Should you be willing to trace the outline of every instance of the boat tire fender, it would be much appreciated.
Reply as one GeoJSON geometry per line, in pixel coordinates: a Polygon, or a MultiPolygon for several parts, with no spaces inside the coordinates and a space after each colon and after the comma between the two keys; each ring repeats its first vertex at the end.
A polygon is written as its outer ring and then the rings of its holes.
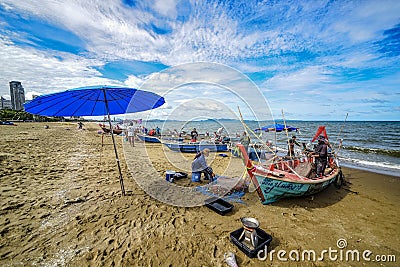
{"type": "Polygon", "coordinates": [[[334,182],[335,187],[339,189],[344,185],[345,185],[344,175],[343,174],[341,170],[340,170],[334,182]]]}

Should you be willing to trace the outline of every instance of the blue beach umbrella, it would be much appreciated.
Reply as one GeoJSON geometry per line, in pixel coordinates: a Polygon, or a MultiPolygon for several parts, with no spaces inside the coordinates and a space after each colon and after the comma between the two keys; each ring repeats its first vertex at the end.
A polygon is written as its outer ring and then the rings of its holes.
{"type": "MultiPolygon", "coordinates": [[[[112,128],[110,115],[130,113],[134,113],[154,109],[164,104],[165,102],[164,98],[154,93],[131,88],[118,87],[112,86],[90,86],[67,90],[62,92],[43,95],[39,96],[32,100],[24,104],[25,111],[33,114],[45,116],[102,116],[107,115],[111,132],[112,133],[112,128]]],[[[124,196],[125,193],[120,165],[114,137],[113,133],[112,138],[118,167],[120,176],[120,182],[122,193],[124,196]]]]}

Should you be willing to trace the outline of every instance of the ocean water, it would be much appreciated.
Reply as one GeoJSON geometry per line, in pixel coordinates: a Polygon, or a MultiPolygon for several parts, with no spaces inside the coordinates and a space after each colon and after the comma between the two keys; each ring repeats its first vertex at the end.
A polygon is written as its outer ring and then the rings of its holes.
{"type": "MultiPolygon", "coordinates": [[[[392,175],[400,177],[400,121],[393,122],[351,121],[344,122],[304,121],[291,121],[286,124],[300,129],[299,132],[289,132],[288,136],[296,135],[298,142],[309,144],[319,126],[325,126],[326,128],[329,140],[333,147],[338,153],[341,165],[354,168],[363,169],[374,172],[392,175]],[[342,146],[338,149],[339,142],[338,139],[343,139],[342,146]]],[[[188,133],[195,127],[200,134],[208,132],[211,134],[223,125],[226,135],[233,136],[243,133],[245,127],[240,121],[226,120],[216,121],[208,120],[206,121],[196,121],[184,122],[172,121],[146,122],[146,128],[160,127],[163,133],[177,129],[188,133]]],[[[263,132],[262,137],[264,141],[269,140],[277,144],[277,146],[286,149],[287,137],[285,132],[274,133],[267,133],[263,132]]],[[[272,124],[273,122],[253,122],[246,122],[247,127],[253,130],[262,126],[272,124]]]]}

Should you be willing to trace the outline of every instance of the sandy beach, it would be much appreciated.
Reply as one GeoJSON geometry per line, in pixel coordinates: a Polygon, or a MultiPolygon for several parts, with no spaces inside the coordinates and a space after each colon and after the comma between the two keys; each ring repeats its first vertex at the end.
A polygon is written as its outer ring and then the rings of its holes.
{"type": "MultiPolygon", "coordinates": [[[[399,228],[400,178],[345,168],[344,173],[350,185],[339,190],[333,186],[315,196],[283,200],[270,205],[262,205],[255,192],[247,192],[242,199],[243,203],[235,203],[232,213],[222,216],[204,206],[197,206],[206,196],[194,191],[195,186],[188,177],[173,184],[165,182],[165,170],[190,172],[190,164],[193,154],[183,155],[165,150],[161,144],[146,145],[138,142],[132,147],[120,136],[116,136],[126,194],[122,197],[111,136],[105,134],[103,147],[98,125],[85,123],[84,130],[77,130],[77,123],[17,123],[17,126],[0,126],[0,199],[1,203],[0,230],[0,266],[228,266],[224,261],[224,253],[232,251],[235,255],[239,266],[348,266],[397,266],[400,259],[400,239],[398,233],[399,228]],[[255,217],[260,223],[260,228],[274,237],[268,250],[287,251],[284,264],[274,253],[272,261],[268,258],[264,260],[248,257],[230,242],[229,234],[241,227],[240,217],[255,217]],[[317,255],[330,248],[344,252],[348,250],[371,251],[369,262],[361,257],[359,261],[333,260],[326,255],[322,261],[295,261],[288,259],[290,251],[316,250],[317,255]],[[387,259],[394,254],[397,262],[377,262],[378,257],[387,259]],[[338,239],[346,240],[347,246],[339,250],[338,239]],[[183,207],[190,202],[190,207],[183,207]]],[[[208,160],[216,173],[230,177],[240,177],[245,169],[239,158],[221,157],[213,153],[208,160]]]]}

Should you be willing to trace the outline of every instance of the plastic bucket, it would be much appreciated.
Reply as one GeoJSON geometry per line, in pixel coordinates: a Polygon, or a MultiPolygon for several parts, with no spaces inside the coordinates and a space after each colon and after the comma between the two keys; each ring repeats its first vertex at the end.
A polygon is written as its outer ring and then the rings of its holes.
{"type": "Polygon", "coordinates": [[[173,182],[173,178],[176,172],[171,170],[167,170],[166,173],[166,181],[171,182],[173,182]]]}
{"type": "Polygon", "coordinates": [[[201,172],[192,172],[192,176],[191,181],[194,182],[200,182],[201,174],[201,172]]]}

